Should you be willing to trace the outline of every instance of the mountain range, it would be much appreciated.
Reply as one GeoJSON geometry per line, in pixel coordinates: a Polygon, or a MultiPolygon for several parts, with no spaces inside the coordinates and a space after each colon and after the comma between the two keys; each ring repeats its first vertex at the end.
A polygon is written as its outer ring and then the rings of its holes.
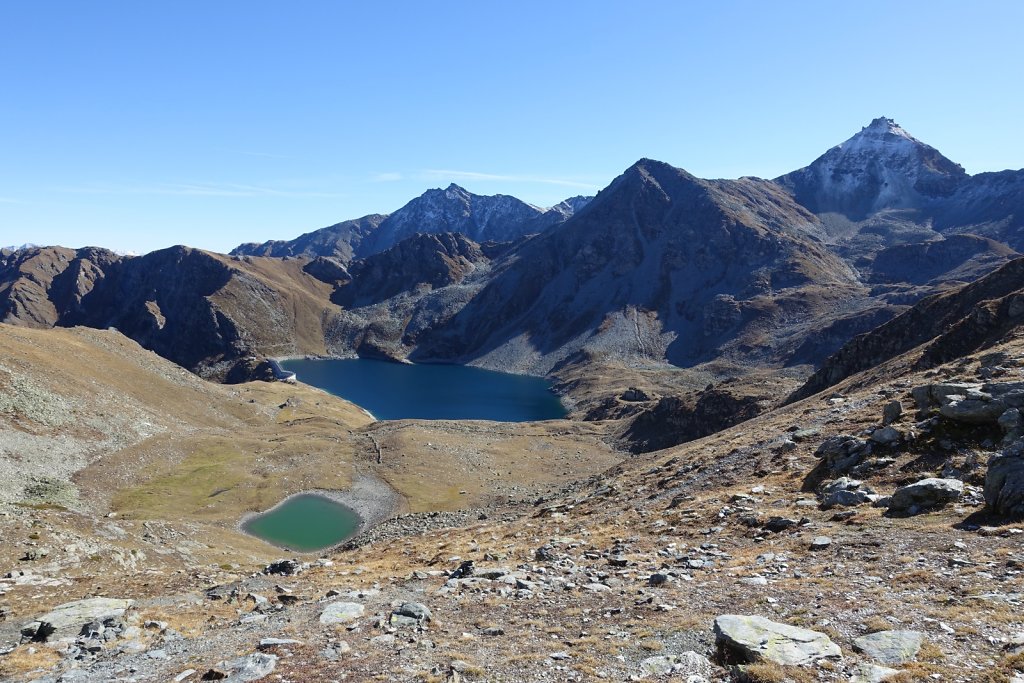
{"type": "Polygon", "coordinates": [[[708,368],[715,377],[734,376],[754,367],[816,366],[848,340],[895,317],[921,298],[972,281],[1015,257],[1024,240],[1024,170],[971,175],[888,118],[879,118],[805,167],[775,179],[705,180],[660,161],[640,159],[593,198],[576,196],[546,210],[505,195],[480,196],[455,185],[425,192],[395,212],[349,220],[285,241],[241,245],[226,256],[180,246],[129,258],[101,249],[28,248],[0,253],[0,321],[31,326],[115,326],[146,347],[208,377],[245,379],[262,357],[304,354],[354,355],[464,363],[544,375],[578,361],[623,363],[638,368],[708,368]]]}
{"type": "Polygon", "coordinates": [[[381,252],[417,234],[458,233],[478,242],[508,242],[517,240],[527,235],[541,232],[566,220],[590,201],[591,197],[578,196],[569,198],[550,208],[543,209],[507,195],[482,196],[474,194],[455,184],[451,184],[445,189],[431,189],[390,215],[374,214],[346,221],[305,234],[293,240],[243,244],[231,251],[231,255],[333,257],[347,263],[358,257],[365,257],[381,252]]]}

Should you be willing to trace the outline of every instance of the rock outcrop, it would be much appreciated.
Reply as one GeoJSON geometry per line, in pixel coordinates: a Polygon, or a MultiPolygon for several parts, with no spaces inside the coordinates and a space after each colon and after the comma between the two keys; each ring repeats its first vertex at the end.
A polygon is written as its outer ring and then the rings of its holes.
{"type": "Polygon", "coordinates": [[[706,436],[758,415],[770,401],[769,396],[738,396],[724,389],[709,388],[692,395],[663,397],[652,407],[641,412],[630,424],[624,435],[630,451],[637,453],[658,450],[706,436]]]}
{"type": "Polygon", "coordinates": [[[32,641],[41,642],[77,637],[85,626],[91,622],[120,617],[134,604],[134,600],[96,597],[63,604],[40,616],[22,628],[23,637],[32,641]]]}

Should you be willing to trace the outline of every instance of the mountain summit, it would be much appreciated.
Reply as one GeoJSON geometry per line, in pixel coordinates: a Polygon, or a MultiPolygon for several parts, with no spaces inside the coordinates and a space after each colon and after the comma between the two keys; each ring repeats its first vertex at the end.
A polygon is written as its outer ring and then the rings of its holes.
{"type": "Polygon", "coordinates": [[[928,201],[951,195],[968,175],[961,166],[945,157],[934,148],[918,140],[890,118],[879,117],[846,141],[832,148],[808,166],[780,177],[775,180],[791,190],[800,203],[815,213],[839,213],[853,220],[860,220],[880,210],[898,208],[917,208],[928,201]]]}
{"type": "Polygon", "coordinates": [[[417,234],[459,234],[478,242],[511,242],[528,235],[542,232],[565,221],[588,203],[593,197],[578,196],[569,198],[550,208],[540,208],[509,195],[477,195],[452,182],[446,189],[430,189],[390,215],[375,214],[358,219],[346,221],[305,234],[293,240],[243,244],[233,250],[230,255],[334,257],[347,264],[354,259],[380,253],[417,234]]]}

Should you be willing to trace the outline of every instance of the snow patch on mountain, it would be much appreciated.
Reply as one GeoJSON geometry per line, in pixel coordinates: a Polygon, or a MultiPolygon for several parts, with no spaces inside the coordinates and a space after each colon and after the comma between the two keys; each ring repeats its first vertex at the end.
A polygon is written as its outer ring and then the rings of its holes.
{"type": "Polygon", "coordinates": [[[918,207],[927,200],[951,195],[966,175],[963,168],[945,157],[934,148],[915,138],[891,119],[880,117],[849,139],[829,150],[807,167],[781,177],[777,181],[792,190],[800,203],[817,213],[836,212],[857,220],[882,209],[918,207]]]}

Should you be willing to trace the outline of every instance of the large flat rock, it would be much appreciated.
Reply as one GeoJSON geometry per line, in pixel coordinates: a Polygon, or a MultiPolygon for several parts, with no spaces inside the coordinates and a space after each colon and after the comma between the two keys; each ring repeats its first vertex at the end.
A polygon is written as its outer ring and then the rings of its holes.
{"type": "Polygon", "coordinates": [[[840,648],[825,634],[772,621],[760,616],[732,615],[723,615],[716,618],[714,625],[717,644],[724,660],[739,663],[750,663],[768,661],[787,666],[806,665],[825,659],[842,657],[840,648]]]}
{"type": "Polygon", "coordinates": [[[24,636],[41,641],[78,637],[83,626],[92,621],[100,621],[112,617],[119,617],[134,604],[134,600],[96,597],[63,604],[26,625],[22,630],[24,636]]]}

